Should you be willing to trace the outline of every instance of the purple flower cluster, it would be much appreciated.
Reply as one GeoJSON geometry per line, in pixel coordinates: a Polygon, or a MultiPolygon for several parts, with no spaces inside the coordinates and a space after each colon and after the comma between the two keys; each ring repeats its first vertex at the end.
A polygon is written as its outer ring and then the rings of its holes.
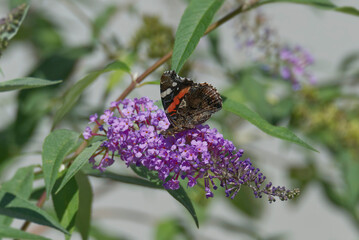
{"type": "Polygon", "coordinates": [[[107,167],[114,163],[115,156],[119,156],[128,166],[132,164],[145,167],[150,170],[158,172],[158,176],[164,183],[165,189],[179,189],[180,179],[187,179],[187,186],[192,187],[196,185],[199,179],[203,179],[207,198],[213,196],[212,190],[217,189],[217,185],[226,188],[226,196],[234,198],[243,184],[252,188],[256,197],[262,197],[262,194],[267,194],[270,202],[275,201],[275,197],[284,200],[290,199],[299,194],[298,190],[287,190],[283,187],[273,187],[270,183],[263,187],[262,185],[266,178],[258,168],[253,167],[250,159],[240,160],[243,154],[243,150],[237,150],[231,141],[227,140],[215,129],[200,125],[193,129],[186,130],[173,136],[165,137],[161,133],[169,127],[169,123],[163,110],[159,110],[147,97],[139,99],[126,99],[122,101],[112,103],[111,107],[117,110],[118,115],[108,109],[98,118],[97,114],[90,116],[90,122],[98,125],[101,133],[94,134],[88,126],[83,134],[84,138],[88,139],[95,135],[107,136],[106,139],[96,153],[90,158],[90,162],[94,164],[94,167],[102,171],[107,167]],[[102,158],[96,166],[95,159],[98,155],[102,158]]]}
{"type": "Polygon", "coordinates": [[[252,59],[265,65],[264,69],[268,70],[282,78],[291,82],[294,90],[300,89],[300,81],[305,80],[312,84],[316,82],[315,78],[308,69],[314,64],[314,57],[307,51],[299,46],[290,46],[286,44],[282,44],[277,33],[269,24],[267,17],[262,12],[258,11],[256,12],[249,12],[242,15],[238,24],[240,26],[236,41],[240,44],[240,48],[245,50],[249,54],[252,59]]]}
{"type": "Polygon", "coordinates": [[[307,67],[313,64],[314,60],[311,54],[299,46],[292,48],[288,47],[284,47],[280,50],[279,54],[280,58],[280,73],[281,77],[292,82],[293,87],[296,91],[300,88],[299,79],[303,78],[308,79],[310,83],[314,84],[316,81],[314,76],[308,72],[307,67]]]}

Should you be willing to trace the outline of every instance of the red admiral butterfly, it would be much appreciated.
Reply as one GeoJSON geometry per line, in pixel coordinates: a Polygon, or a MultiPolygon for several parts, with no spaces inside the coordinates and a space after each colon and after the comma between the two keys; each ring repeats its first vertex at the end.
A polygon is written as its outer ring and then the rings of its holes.
{"type": "Polygon", "coordinates": [[[201,124],[208,120],[212,114],[218,111],[222,108],[222,100],[220,95],[214,87],[206,83],[194,83],[191,79],[178,76],[175,71],[165,71],[162,76],[160,85],[161,97],[162,103],[167,117],[171,125],[164,134],[171,135],[184,130],[194,128],[196,125],[201,124]]]}

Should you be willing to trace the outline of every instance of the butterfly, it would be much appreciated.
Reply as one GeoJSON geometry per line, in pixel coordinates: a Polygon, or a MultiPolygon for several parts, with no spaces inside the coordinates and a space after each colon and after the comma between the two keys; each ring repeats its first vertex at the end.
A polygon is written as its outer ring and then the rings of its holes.
{"type": "Polygon", "coordinates": [[[184,130],[195,128],[195,126],[203,123],[209,119],[213,113],[219,111],[222,107],[222,99],[220,95],[214,87],[207,83],[195,83],[189,78],[180,77],[174,70],[169,71],[165,71],[161,78],[160,87],[162,103],[167,117],[170,123],[169,128],[165,131],[164,135],[173,135],[184,130]]]}

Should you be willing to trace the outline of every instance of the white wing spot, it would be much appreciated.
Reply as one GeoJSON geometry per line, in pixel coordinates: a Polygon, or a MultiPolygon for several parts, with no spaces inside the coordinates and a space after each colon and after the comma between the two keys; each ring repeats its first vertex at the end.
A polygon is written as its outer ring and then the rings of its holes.
{"type": "Polygon", "coordinates": [[[172,92],[173,91],[169,88],[165,90],[166,91],[161,92],[161,98],[164,98],[172,92]]]}

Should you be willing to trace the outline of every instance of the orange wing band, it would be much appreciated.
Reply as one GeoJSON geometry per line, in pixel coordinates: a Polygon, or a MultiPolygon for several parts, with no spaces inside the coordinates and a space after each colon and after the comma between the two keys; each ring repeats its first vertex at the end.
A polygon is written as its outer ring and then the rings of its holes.
{"type": "Polygon", "coordinates": [[[174,112],[176,112],[176,108],[180,102],[180,101],[187,92],[189,91],[190,87],[190,86],[188,87],[183,89],[174,97],[173,101],[169,106],[167,109],[168,114],[169,113],[174,112]]]}

